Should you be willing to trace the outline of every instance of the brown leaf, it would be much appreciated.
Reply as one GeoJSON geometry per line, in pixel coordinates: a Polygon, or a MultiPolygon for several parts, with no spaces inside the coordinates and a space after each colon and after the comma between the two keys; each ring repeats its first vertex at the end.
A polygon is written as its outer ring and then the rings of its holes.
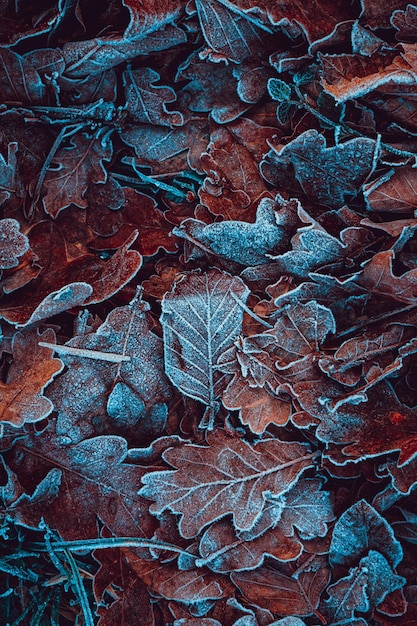
{"type": "Polygon", "coordinates": [[[417,295],[417,270],[411,270],[399,276],[394,275],[392,265],[395,257],[393,250],[386,250],[377,253],[366,263],[363,270],[354,281],[369,291],[380,296],[406,303],[413,303],[417,295]]]}
{"type": "Polygon", "coordinates": [[[411,166],[403,166],[391,170],[374,181],[366,184],[363,187],[364,194],[367,204],[369,210],[390,213],[411,213],[415,211],[417,207],[417,171],[411,166]]]}
{"type": "Polygon", "coordinates": [[[320,597],[328,583],[330,576],[329,569],[320,562],[294,577],[289,576],[269,567],[264,565],[254,571],[242,572],[236,572],[231,574],[232,581],[237,585],[246,599],[251,602],[262,606],[280,615],[287,616],[293,616],[298,615],[305,616],[313,614],[318,605],[320,597]]]}
{"type": "Polygon", "coordinates": [[[56,166],[48,168],[43,183],[46,193],[43,198],[43,205],[46,212],[54,218],[64,209],[73,204],[82,208],[87,208],[86,194],[89,183],[102,183],[106,181],[107,174],[103,164],[104,160],[109,161],[112,154],[112,148],[108,137],[104,136],[103,132],[99,132],[93,135],[81,132],[73,136],[68,147],[60,147],[54,156],[52,162],[56,166]]]}
{"type": "Polygon", "coordinates": [[[242,440],[229,437],[220,429],[208,434],[209,446],[187,445],[164,452],[164,460],[179,469],[149,473],[142,479],[145,485],[140,492],[144,496],[156,501],[149,509],[156,515],[166,509],[181,514],[180,531],[185,538],[194,537],[203,527],[227,514],[233,513],[234,523],[237,530],[250,530],[260,516],[265,503],[265,496],[267,492],[276,497],[289,490],[304,470],[312,466],[312,456],[303,444],[282,442],[277,439],[267,439],[252,445],[242,440]],[[202,500],[206,504],[201,507],[202,500]]]}
{"type": "Polygon", "coordinates": [[[49,342],[54,342],[55,334],[51,328],[40,334],[37,330],[23,333],[19,332],[14,335],[12,343],[13,361],[5,381],[0,381],[0,421],[19,427],[26,422],[34,422],[44,419],[53,411],[53,403],[43,395],[44,389],[63,368],[63,364],[60,359],[52,357],[52,350],[38,345],[40,341],[49,342]]]}
{"type": "Polygon", "coordinates": [[[62,232],[53,222],[41,221],[30,229],[28,235],[31,248],[38,258],[38,262],[42,269],[38,276],[24,287],[3,300],[0,307],[0,315],[12,323],[23,326],[49,317],[83,304],[94,303],[107,299],[117,292],[135,276],[142,263],[142,258],[139,252],[130,250],[134,237],[127,241],[116,253],[113,257],[106,261],[93,254],[84,254],[71,261],[67,258],[65,242],[62,232]]]}
{"type": "Polygon", "coordinates": [[[214,215],[221,215],[226,219],[232,220],[246,218],[246,221],[253,221],[255,217],[255,207],[262,196],[269,195],[265,184],[259,172],[258,165],[250,150],[250,146],[246,146],[244,133],[234,135],[225,127],[215,126],[211,133],[211,140],[206,153],[202,155],[201,160],[202,166],[207,175],[199,192],[200,200],[214,215]]]}

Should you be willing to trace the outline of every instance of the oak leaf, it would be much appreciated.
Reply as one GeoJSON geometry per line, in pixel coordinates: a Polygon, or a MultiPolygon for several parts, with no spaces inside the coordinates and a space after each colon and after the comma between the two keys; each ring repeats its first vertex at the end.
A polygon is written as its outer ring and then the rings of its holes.
{"type": "Polygon", "coordinates": [[[17,220],[10,218],[5,218],[0,220],[0,269],[9,269],[15,267],[19,264],[19,257],[25,254],[29,248],[29,242],[27,236],[20,232],[20,225],[17,220]]]}
{"type": "Polygon", "coordinates": [[[14,335],[12,343],[13,362],[11,365],[5,381],[0,381],[0,422],[8,423],[20,428],[25,422],[34,422],[42,420],[52,412],[53,406],[51,401],[43,395],[44,389],[63,368],[63,364],[60,359],[52,357],[52,351],[48,348],[42,347],[38,345],[40,341],[53,342],[56,336],[52,329],[48,329],[41,333],[34,331],[19,332],[14,335]]]}
{"type": "Polygon", "coordinates": [[[208,434],[209,446],[188,445],[166,451],[163,456],[164,461],[179,469],[149,473],[143,479],[144,487],[140,490],[140,494],[156,502],[149,508],[154,515],[168,509],[181,515],[179,526],[181,534],[186,538],[194,537],[208,524],[228,514],[232,514],[236,530],[250,530],[260,516],[265,505],[267,492],[276,498],[290,489],[304,470],[312,466],[313,456],[303,444],[282,442],[277,439],[265,439],[252,446],[244,441],[228,437],[221,429],[208,434]]]}

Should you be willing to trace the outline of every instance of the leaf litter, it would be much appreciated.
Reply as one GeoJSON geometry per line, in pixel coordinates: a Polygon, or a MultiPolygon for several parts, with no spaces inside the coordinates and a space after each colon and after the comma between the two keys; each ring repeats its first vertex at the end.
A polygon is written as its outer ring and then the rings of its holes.
{"type": "Polygon", "coordinates": [[[0,347],[0,536],[0,612],[2,624],[161,626],[391,626],[414,623],[417,615],[416,569],[413,554],[417,533],[417,391],[416,130],[417,6],[407,2],[266,2],[262,0],[149,0],[13,2],[0,1],[0,347]]]}

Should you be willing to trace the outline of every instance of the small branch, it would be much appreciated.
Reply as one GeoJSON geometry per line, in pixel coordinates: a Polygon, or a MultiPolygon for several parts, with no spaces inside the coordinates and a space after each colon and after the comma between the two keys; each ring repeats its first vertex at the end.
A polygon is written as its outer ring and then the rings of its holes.
{"type": "Polygon", "coordinates": [[[77,348],[64,345],[59,345],[41,341],[37,343],[39,346],[48,348],[59,354],[65,354],[98,360],[106,361],[114,363],[118,363],[130,361],[130,356],[93,350],[77,348]]]}
{"type": "Polygon", "coordinates": [[[249,315],[256,321],[265,327],[269,329],[271,329],[275,327],[258,316],[244,303],[232,292],[231,293],[231,294],[233,298],[245,312],[249,315]]]}

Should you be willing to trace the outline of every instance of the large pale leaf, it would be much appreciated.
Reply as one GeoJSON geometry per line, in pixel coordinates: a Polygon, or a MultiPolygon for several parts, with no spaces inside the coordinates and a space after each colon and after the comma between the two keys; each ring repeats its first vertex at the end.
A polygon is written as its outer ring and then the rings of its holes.
{"type": "Polygon", "coordinates": [[[228,437],[223,430],[217,430],[208,435],[209,446],[189,445],[167,450],[162,457],[177,470],[159,471],[148,474],[143,478],[144,486],[139,493],[144,496],[156,501],[150,508],[152,513],[158,514],[167,509],[175,513],[181,514],[180,531],[184,537],[189,538],[198,534],[203,527],[227,514],[233,514],[234,523],[237,530],[243,531],[252,528],[260,516],[265,505],[267,495],[276,497],[288,491],[305,469],[312,466],[313,455],[304,444],[283,442],[276,439],[263,440],[254,445],[239,439],[228,437]]]}
{"type": "Polygon", "coordinates": [[[204,403],[207,407],[208,427],[213,428],[216,405],[225,386],[225,375],[215,368],[220,355],[233,344],[233,340],[241,331],[243,312],[240,302],[246,302],[249,291],[241,279],[215,269],[205,273],[191,273],[178,282],[171,293],[166,294],[162,302],[162,322],[164,333],[165,369],[168,376],[181,392],[204,403]]]}

